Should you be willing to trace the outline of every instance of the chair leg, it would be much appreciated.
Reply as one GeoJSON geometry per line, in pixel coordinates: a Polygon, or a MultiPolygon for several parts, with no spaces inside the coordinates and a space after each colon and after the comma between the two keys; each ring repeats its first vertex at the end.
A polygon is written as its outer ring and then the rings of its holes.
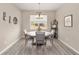
{"type": "Polygon", "coordinates": [[[25,48],[27,43],[28,42],[28,38],[26,36],[25,39],[25,48]]]}
{"type": "Polygon", "coordinates": [[[51,40],[51,44],[53,44],[53,38],[51,38],[50,42],[51,40]]]}
{"type": "Polygon", "coordinates": [[[26,46],[26,38],[25,40],[25,48],[26,46]]]}
{"type": "Polygon", "coordinates": [[[24,51],[26,51],[26,39],[25,37],[25,42],[24,51]]]}

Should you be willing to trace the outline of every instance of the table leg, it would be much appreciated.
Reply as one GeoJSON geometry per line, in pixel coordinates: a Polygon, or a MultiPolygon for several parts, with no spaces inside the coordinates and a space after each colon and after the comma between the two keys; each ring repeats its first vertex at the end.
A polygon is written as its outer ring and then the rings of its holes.
{"type": "Polygon", "coordinates": [[[36,38],[34,37],[32,41],[32,44],[35,45],[36,43],[36,38]]]}

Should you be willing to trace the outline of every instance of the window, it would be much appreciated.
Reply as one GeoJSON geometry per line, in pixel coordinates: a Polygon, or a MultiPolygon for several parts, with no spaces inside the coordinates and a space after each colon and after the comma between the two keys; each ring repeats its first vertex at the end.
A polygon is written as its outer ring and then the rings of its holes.
{"type": "Polygon", "coordinates": [[[40,17],[37,15],[30,15],[30,29],[35,30],[37,30],[40,25],[41,30],[43,30],[47,29],[47,15],[40,15],[40,17]]]}

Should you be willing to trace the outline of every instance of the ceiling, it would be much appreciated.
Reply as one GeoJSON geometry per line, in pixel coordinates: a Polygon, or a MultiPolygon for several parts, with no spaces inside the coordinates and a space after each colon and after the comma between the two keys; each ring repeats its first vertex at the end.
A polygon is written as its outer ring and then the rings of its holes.
{"type": "Polygon", "coordinates": [[[62,6],[64,4],[62,3],[40,3],[40,6],[39,6],[39,3],[15,3],[15,7],[16,5],[19,9],[24,10],[39,10],[39,7],[40,7],[40,10],[56,10],[62,6]]]}

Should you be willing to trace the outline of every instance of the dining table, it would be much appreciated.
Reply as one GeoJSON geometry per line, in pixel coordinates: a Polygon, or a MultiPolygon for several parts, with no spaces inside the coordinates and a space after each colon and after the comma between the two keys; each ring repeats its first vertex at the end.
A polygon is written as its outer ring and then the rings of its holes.
{"type": "MultiPolygon", "coordinates": [[[[36,32],[38,31],[29,31],[31,32],[27,32],[27,35],[34,37],[36,37],[36,32]]],[[[39,31],[41,32],[45,32],[45,36],[47,36],[51,35],[51,32],[45,31],[39,31]]]]}
{"type": "MultiPolygon", "coordinates": [[[[33,38],[32,42],[35,43],[36,41],[36,32],[38,31],[30,31],[26,33],[24,33],[33,38]]],[[[39,32],[44,32],[45,33],[45,37],[49,37],[51,34],[51,32],[49,31],[41,31],[39,32]]]]}

